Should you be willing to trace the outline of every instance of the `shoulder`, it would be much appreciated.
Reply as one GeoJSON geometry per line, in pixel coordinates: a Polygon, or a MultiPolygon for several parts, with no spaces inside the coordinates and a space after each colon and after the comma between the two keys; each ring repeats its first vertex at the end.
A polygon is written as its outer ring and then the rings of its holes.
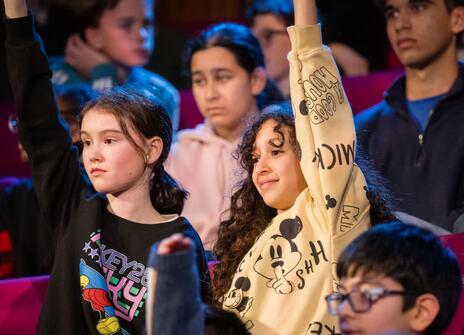
{"type": "Polygon", "coordinates": [[[370,127],[384,117],[391,113],[390,109],[385,100],[382,101],[375,105],[361,112],[354,116],[355,125],[357,129],[361,129],[370,127]]]}

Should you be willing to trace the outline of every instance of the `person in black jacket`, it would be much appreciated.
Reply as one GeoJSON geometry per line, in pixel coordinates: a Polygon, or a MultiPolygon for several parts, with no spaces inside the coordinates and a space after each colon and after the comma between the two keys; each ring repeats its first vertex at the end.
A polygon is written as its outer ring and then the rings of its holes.
{"type": "Polygon", "coordinates": [[[394,195],[398,200],[398,209],[406,214],[399,215],[402,220],[411,223],[424,220],[449,231],[453,230],[454,223],[464,212],[464,67],[458,63],[456,52],[456,40],[464,29],[464,2],[457,0],[438,0],[424,1],[402,0],[378,0],[378,4],[385,14],[388,37],[397,56],[405,67],[405,75],[398,79],[386,93],[384,101],[355,117],[359,142],[373,164],[388,180],[394,195]]]}
{"type": "Polygon", "coordinates": [[[203,298],[208,299],[208,273],[202,245],[198,236],[186,219],[179,216],[186,194],[164,170],[163,163],[168,154],[172,138],[172,126],[167,112],[147,90],[131,88],[117,88],[86,104],[81,114],[81,137],[83,144],[82,160],[90,181],[89,185],[80,170],[78,150],[73,146],[68,132],[59,119],[50,78],[51,73],[40,39],[34,32],[33,22],[23,0],[5,0],[6,45],[9,73],[18,115],[18,132],[20,140],[28,154],[32,164],[34,186],[40,208],[57,233],[57,247],[49,286],[39,321],[38,334],[138,334],[144,331],[147,284],[146,258],[152,244],[178,231],[192,238],[197,252],[197,264],[201,278],[203,298]]]}

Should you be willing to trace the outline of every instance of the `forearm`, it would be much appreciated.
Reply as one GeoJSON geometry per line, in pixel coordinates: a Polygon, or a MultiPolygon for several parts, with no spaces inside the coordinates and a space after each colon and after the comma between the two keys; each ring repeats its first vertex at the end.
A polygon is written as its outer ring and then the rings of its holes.
{"type": "Polygon", "coordinates": [[[7,18],[17,18],[27,16],[27,7],[26,0],[4,0],[5,10],[5,14],[7,18]]]}
{"type": "Polygon", "coordinates": [[[294,0],[294,8],[295,22],[295,26],[299,26],[303,27],[304,26],[317,24],[318,20],[317,19],[317,12],[315,0],[294,0]]]}

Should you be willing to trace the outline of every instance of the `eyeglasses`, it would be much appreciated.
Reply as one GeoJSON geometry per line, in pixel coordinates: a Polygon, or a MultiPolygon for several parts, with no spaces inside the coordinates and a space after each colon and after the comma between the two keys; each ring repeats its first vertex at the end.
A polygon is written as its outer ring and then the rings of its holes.
{"type": "Polygon", "coordinates": [[[260,32],[255,34],[257,38],[262,46],[267,45],[268,45],[275,35],[287,35],[287,31],[285,30],[284,30],[265,29],[260,32]]]}
{"type": "Polygon", "coordinates": [[[17,132],[17,118],[16,114],[10,114],[8,118],[8,129],[9,129],[11,133],[16,134],[17,132]]]}
{"type": "Polygon", "coordinates": [[[395,295],[414,295],[413,293],[405,291],[400,291],[390,290],[378,287],[368,288],[370,289],[361,290],[357,289],[345,294],[337,292],[330,294],[325,298],[327,302],[328,306],[328,313],[335,316],[339,316],[340,312],[340,307],[346,299],[347,300],[352,310],[356,313],[364,313],[369,311],[374,303],[380,299],[388,296],[395,295]]]}

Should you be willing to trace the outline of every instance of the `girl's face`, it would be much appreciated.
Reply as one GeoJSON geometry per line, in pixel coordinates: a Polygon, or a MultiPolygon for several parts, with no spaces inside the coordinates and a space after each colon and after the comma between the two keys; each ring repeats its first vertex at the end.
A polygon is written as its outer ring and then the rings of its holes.
{"type": "Polygon", "coordinates": [[[192,83],[193,95],[201,113],[209,122],[219,135],[223,132],[230,132],[242,128],[242,120],[257,110],[256,101],[256,96],[264,89],[265,79],[261,69],[256,69],[251,75],[237,63],[235,56],[225,48],[221,47],[212,47],[207,49],[195,52],[192,57],[191,62],[192,83]]]}
{"type": "Polygon", "coordinates": [[[284,125],[281,129],[285,137],[283,144],[280,134],[274,132],[277,122],[271,119],[266,121],[259,130],[254,144],[253,153],[254,165],[252,175],[253,183],[266,204],[267,205],[278,210],[285,210],[289,208],[294,204],[297,197],[307,186],[300,167],[297,155],[289,140],[289,130],[284,125]]]}
{"type": "Polygon", "coordinates": [[[103,53],[113,61],[127,67],[142,66],[147,63],[153,50],[153,0],[120,0],[117,6],[104,12],[101,16],[98,27],[91,27],[86,29],[86,38],[90,45],[103,53]]]}
{"type": "MultiPolygon", "coordinates": [[[[98,109],[91,109],[84,115],[81,126],[81,135],[83,146],[83,151],[82,155],[85,169],[95,189],[100,193],[116,195],[126,191],[148,187],[151,170],[147,165],[145,159],[137,149],[123,133],[120,124],[114,115],[109,112],[98,109]]],[[[141,137],[132,129],[128,127],[129,133],[136,143],[149,155],[149,141],[141,137]]]]}

